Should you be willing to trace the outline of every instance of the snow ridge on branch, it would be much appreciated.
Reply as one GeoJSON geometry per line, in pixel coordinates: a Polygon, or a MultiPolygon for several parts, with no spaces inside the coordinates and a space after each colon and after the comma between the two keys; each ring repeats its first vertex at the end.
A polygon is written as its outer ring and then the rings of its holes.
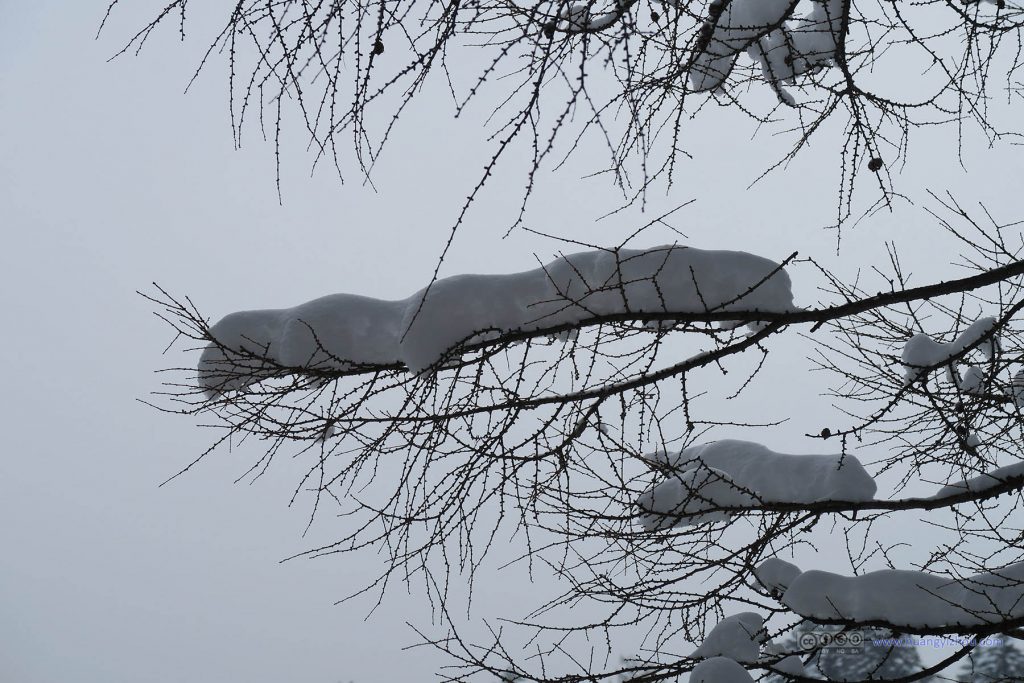
{"type": "Polygon", "coordinates": [[[497,339],[509,334],[576,325],[587,319],[617,314],[743,312],[741,322],[750,322],[751,310],[775,314],[794,311],[790,279],[783,266],[771,260],[740,251],[710,251],[672,245],[643,250],[629,249],[594,250],[564,256],[539,268],[515,274],[493,275],[466,274],[442,279],[404,300],[386,301],[353,294],[332,294],[289,309],[244,311],[228,315],[210,329],[212,340],[199,362],[199,382],[209,396],[243,388],[276,373],[276,367],[298,367],[342,371],[363,367],[403,365],[414,373],[441,366],[448,355],[462,343],[497,339]]]}
{"type": "Polygon", "coordinates": [[[664,480],[643,494],[636,503],[642,512],[640,522],[644,529],[651,530],[680,525],[693,525],[729,519],[735,510],[758,507],[764,503],[792,503],[801,504],[840,500],[861,502],[873,500],[877,485],[855,456],[847,454],[823,455],[796,455],[777,453],[758,443],[736,440],[722,440],[707,444],[691,446],[675,454],[660,452],[647,456],[649,461],[668,472],[664,480]]]}
{"type": "Polygon", "coordinates": [[[783,100],[792,106],[796,104],[781,89],[782,84],[792,84],[798,76],[829,66],[834,63],[844,30],[842,0],[813,0],[811,9],[804,15],[788,21],[799,4],[799,0],[717,0],[709,5],[709,18],[702,27],[689,75],[691,85],[695,91],[715,90],[725,84],[740,54],[746,52],[761,68],[764,79],[772,85],[783,100]]]}
{"type": "Polygon", "coordinates": [[[853,623],[886,625],[911,633],[984,632],[990,625],[994,631],[1003,632],[1010,626],[1024,624],[1024,601],[1021,596],[1024,585],[1024,561],[998,570],[959,579],[920,571],[887,569],[854,576],[845,576],[821,570],[806,571],[796,576],[781,598],[782,603],[798,614],[820,623],[853,623]]]}

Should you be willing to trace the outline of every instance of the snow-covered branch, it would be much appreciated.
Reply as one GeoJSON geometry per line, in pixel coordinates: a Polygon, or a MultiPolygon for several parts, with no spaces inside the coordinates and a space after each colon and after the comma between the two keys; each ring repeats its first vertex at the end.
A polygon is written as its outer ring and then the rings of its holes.
{"type": "MultiPolygon", "coordinates": [[[[210,341],[199,365],[199,382],[211,396],[246,387],[263,378],[303,372],[318,376],[341,375],[405,367],[414,372],[451,366],[451,354],[612,322],[629,321],[776,323],[780,326],[814,322],[815,329],[826,322],[901,303],[975,290],[1024,273],[1024,261],[1018,261],[974,276],[870,296],[841,304],[802,310],[793,305],[789,276],[780,264],[742,252],[709,251],[673,246],[641,250],[606,250],[569,255],[538,269],[512,275],[466,275],[443,279],[403,301],[386,301],[353,294],[334,294],[290,309],[246,311],[230,314],[201,334],[210,341]]],[[[928,346],[929,355],[916,351],[930,341],[922,335],[910,341],[907,362],[921,373],[948,363],[993,330],[971,330],[970,339],[961,339],[954,350],[928,346]]]]}
{"type": "Polygon", "coordinates": [[[672,473],[642,496],[636,503],[642,512],[641,523],[645,529],[652,530],[675,524],[698,524],[729,518],[730,510],[757,509],[766,503],[805,504],[827,501],[859,502],[872,500],[878,487],[853,455],[794,455],[777,453],[760,444],[744,441],[724,440],[698,446],[692,446],[674,454],[659,452],[647,456],[659,471],[672,473]]]}
{"type": "Polygon", "coordinates": [[[795,613],[818,623],[885,627],[902,633],[923,634],[967,634],[984,635],[1011,631],[1024,626],[1024,563],[1016,563],[998,570],[961,578],[909,570],[880,570],[856,576],[846,576],[819,570],[805,571],[794,577],[780,600],[795,613]]]}
{"type": "Polygon", "coordinates": [[[403,301],[383,301],[358,295],[336,294],[289,309],[238,312],[225,317],[208,331],[211,341],[199,363],[199,382],[212,396],[246,387],[264,374],[262,368],[306,368],[319,372],[346,372],[402,365],[415,373],[444,366],[451,351],[474,341],[501,341],[513,335],[550,334],[552,330],[577,328],[590,322],[618,317],[638,319],[660,314],[711,315],[717,319],[756,323],[759,312],[782,313],[794,310],[789,277],[780,264],[742,252],[701,250],[670,245],[646,250],[617,249],[568,255],[534,270],[508,275],[464,275],[441,279],[403,301]]]}

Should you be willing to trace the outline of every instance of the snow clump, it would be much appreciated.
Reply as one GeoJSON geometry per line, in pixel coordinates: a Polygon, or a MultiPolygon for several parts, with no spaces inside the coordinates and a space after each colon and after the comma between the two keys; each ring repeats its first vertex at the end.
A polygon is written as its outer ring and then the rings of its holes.
{"type": "Polygon", "coordinates": [[[738,662],[756,662],[759,657],[761,644],[766,641],[763,618],[755,612],[745,612],[723,618],[705,638],[703,642],[690,657],[706,659],[718,656],[727,657],[738,662]]]}
{"type": "Polygon", "coordinates": [[[689,683],[753,683],[753,679],[747,670],[735,661],[726,657],[714,657],[698,663],[690,673],[689,683]]]}
{"type": "Polygon", "coordinates": [[[645,456],[657,468],[670,471],[662,481],[640,496],[636,504],[641,509],[640,524],[647,531],[682,525],[693,525],[729,519],[735,508],[753,508],[762,503],[789,503],[804,504],[825,501],[865,501],[873,499],[877,489],[876,483],[854,456],[847,454],[815,455],[795,455],[774,452],[762,444],[737,440],[722,440],[706,444],[691,446],[673,455],[662,451],[645,456]]]}
{"type": "Polygon", "coordinates": [[[724,84],[741,53],[746,52],[755,63],[760,65],[763,76],[785,103],[794,106],[796,102],[782,88],[783,84],[792,84],[798,76],[833,65],[842,32],[843,0],[809,0],[810,10],[800,16],[791,19],[801,0],[716,0],[709,5],[709,16],[701,30],[707,37],[698,41],[689,74],[692,89],[699,91],[715,90],[724,84]]]}
{"type": "Polygon", "coordinates": [[[816,621],[849,620],[860,622],[880,621],[901,629],[957,632],[959,628],[985,625],[1024,618],[1024,601],[1020,600],[1024,583],[1024,561],[998,570],[961,579],[918,571],[886,569],[855,576],[846,576],[819,570],[806,571],[797,576],[782,598],[782,602],[799,616],[816,621]]]}
{"type": "Polygon", "coordinates": [[[795,311],[789,274],[776,262],[740,251],[709,251],[671,245],[642,250],[628,249],[593,250],[564,256],[542,267],[519,273],[495,275],[469,274],[440,279],[405,300],[389,301],[352,294],[333,294],[287,309],[241,311],[228,315],[208,330],[213,340],[203,352],[198,369],[199,385],[212,397],[273,377],[300,371],[357,372],[389,367],[404,367],[415,373],[438,368],[454,349],[472,339],[491,339],[514,333],[533,333],[553,328],[568,329],[605,316],[672,313],[689,314],[737,312],[744,323],[757,323],[757,313],[781,313],[795,311]]]}
{"type": "Polygon", "coordinates": [[[961,495],[967,493],[980,493],[1005,483],[1009,480],[1020,477],[1024,477],[1024,461],[998,468],[986,473],[945,486],[932,496],[933,499],[938,499],[961,495]]]}
{"type": "Polygon", "coordinates": [[[901,359],[905,369],[904,384],[910,384],[927,376],[929,371],[943,365],[953,362],[970,348],[978,346],[986,357],[991,360],[998,345],[997,339],[993,331],[997,325],[997,320],[993,317],[986,317],[978,320],[967,328],[950,343],[937,342],[928,335],[921,333],[916,334],[907,341],[903,350],[901,359]]]}
{"type": "Polygon", "coordinates": [[[802,571],[794,564],[778,558],[772,557],[764,560],[754,569],[753,573],[758,583],[772,595],[782,595],[802,571]]]}

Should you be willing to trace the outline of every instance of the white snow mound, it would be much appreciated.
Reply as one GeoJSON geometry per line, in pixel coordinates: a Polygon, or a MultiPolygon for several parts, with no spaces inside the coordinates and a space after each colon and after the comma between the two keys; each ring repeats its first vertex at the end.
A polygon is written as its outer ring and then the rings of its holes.
{"type": "Polygon", "coordinates": [[[844,619],[859,621],[882,621],[899,628],[926,630],[938,632],[957,632],[957,626],[967,627],[1024,618],[1024,602],[1020,599],[1024,586],[1024,563],[1017,563],[996,572],[985,573],[962,579],[909,570],[882,570],[851,577],[818,570],[805,571],[798,576],[783,596],[782,602],[800,616],[817,621],[844,619]]]}
{"type": "Polygon", "coordinates": [[[727,657],[738,662],[755,662],[759,657],[761,643],[766,640],[763,618],[759,614],[752,612],[744,612],[724,618],[708,634],[701,645],[692,653],[691,657],[707,659],[718,656],[727,657]]]}
{"type": "Polygon", "coordinates": [[[753,683],[753,679],[748,671],[735,661],[725,657],[714,657],[698,663],[690,673],[689,683],[753,683]]]}
{"type": "Polygon", "coordinates": [[[931,498],[938,499],[969,493],[980,493],[1004,483],[1010,479],[1024,476],[1024,461],[995,469],[977,476],[944,486],[931,498]]]}
{"type": "Polygon", "coordinates": [[[958,387],[963,393],[973,395],[984,395],[985,391],[985,377],[984,370],[978,366],[968,365],[958,383],[958,387]]]}
{"type": "Polygon", "coordinates": [[[772,557],[764,560],[754,569],[754,575],[758,583],[770,593],[780,595],[784,593],[802,571],[794,564],[778,558],[772,557]]]}
{"type": "Polygon", "coordinates": [[[573,326],[601,316],[672,312],[676,313],[737,312],[742,321],[754,323],[758,312],[780,313],[794,310],[790,278],[778,263],[745,252],[700,250],[671,244],[644,250],[628,249],[587,251],[562,257],[542,267],[520,273],[499,275],[462,275],[438,280],[405,300],[388,301],[350,294],[329,295],[288,309],[244,311],[228,315],[209,330],[215,341],[204,350],[198,366],[200,386],[211,396],[245,387],[268,377],[300,369],[344,372],[403,365],[414,373],[435,367],[461,343],[519,332],[529,333],[562,326],[573,326]]]}
{"type": "Polygon", "coordinates": [[[691,88],[698,91],[713,90],[723,85],[731,72],[739,55],[745,50],[755,64],[760,65],[763,77],[786,103],[794,106],[795,102],[781,86],[794,83],[797,77],[833,65],[842,31],[843,1],[837,0],[716,0],[717,3],[727,3],[716,21],[713,13],[706,21],[702,30],[711,32],[708,40],[697,44],[702,48],[694,55],[690,71],[691,88]],[[810,7],[801,15],[795,14],[799,6],[810,7]]]}
{"type": "Polygon", "coordinates": [[[641,511],[640,522],[645,530],[663,529],[678,525],[691,525],[726,519],[733,512],[716,508],[754,508],[760,503],[812,503],[830,500],[847,501],[866,501],[874,498],[878,486],[853,455],[798,455],[778,453],[758,443],[736,440],[722,440],[706,444],[691,446],[673,455],[662,451],[646,456],[651,462],[675,471],[639,497],[637,504],[641,511]]]}
{"type": "Polygon", "coordinates": [[[833,64],[842,28],[843,0],[810,1],[811,8],[807,13],[769,32],[748,48],[748,53],[755,62],[760,62],[764,78],[778,90],[783,83],[794,83],[798,76],[833,64]]]}
{"type": "Polygon", "coordinates": [[[785,674],[802,677],[807,676],[807,671],[800,656],[796,655],[789,655],[770,667],[775,671],[785,674]]]}
{"type": "Polygon", "coordinates": [[[954,361],[954,359],[971,347],[978,345],[987,358],[991,358],[997,343],[994,334],[979,345],[983,337],[990,334],[998,321],[992,317],[986,317],[978,320],[958,335],[956,339],[948,343],[937,342],[928,335],[921,333],[916,334],[907,341],[902,352],[902,363],[905,368],[905,383],[910,384],[926,376],[929,370],[954,361]]]}
{"type": "MultiPolygon", "coordinates": [[[[703,30],[711,30],[711,36],[703,50],[694,57],[689,76],[693,89],[697,91],[711,90],[720,86],[728,77],[738,56],[785,18],[796,4],[796,0],[730,0],[715,23],[707,22],[703,30]]],[[[721,4],[728,0],[716,0],[721,4]]]]}

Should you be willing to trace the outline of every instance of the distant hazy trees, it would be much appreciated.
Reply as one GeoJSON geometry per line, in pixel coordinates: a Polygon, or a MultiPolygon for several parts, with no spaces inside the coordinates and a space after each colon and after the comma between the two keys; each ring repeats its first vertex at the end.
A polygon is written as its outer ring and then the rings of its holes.
{"type": "Polygon", "coordinates": [[[1018,683],[1024,680],[1024,655],[1009,637],[1005,637],[992,639],[999,644],[989,644],[976,648],[962,665],[958,680],[964,683],[1018,683]]]}

